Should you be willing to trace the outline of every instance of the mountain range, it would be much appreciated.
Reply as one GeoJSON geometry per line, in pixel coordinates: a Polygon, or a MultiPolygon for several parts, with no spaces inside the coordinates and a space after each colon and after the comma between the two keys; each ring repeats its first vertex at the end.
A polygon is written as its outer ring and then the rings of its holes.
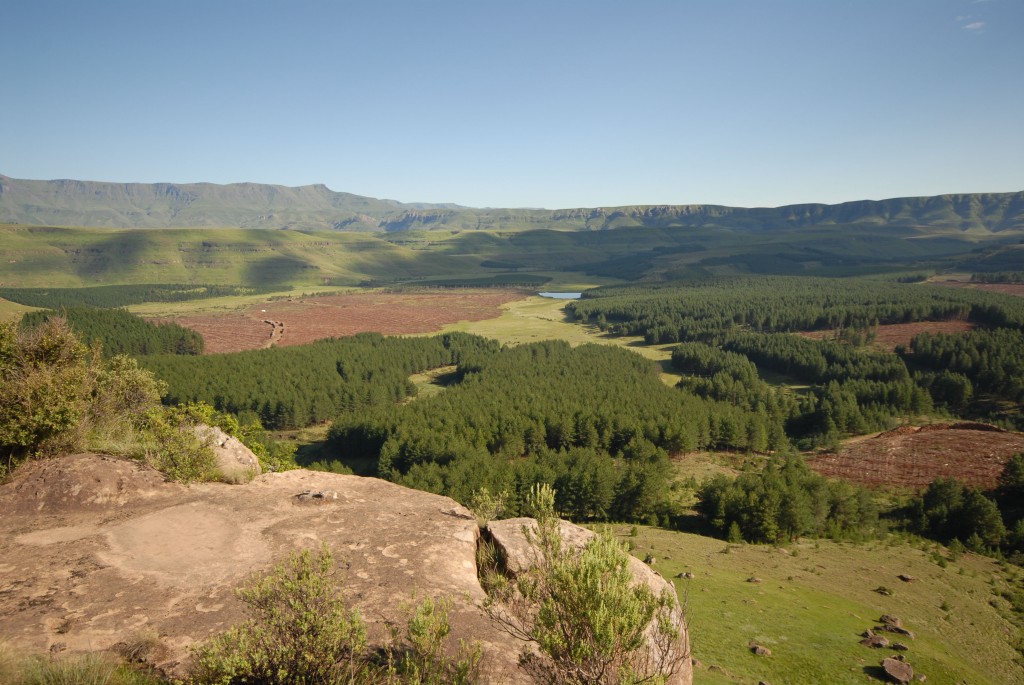
{"type": "Polygon", "coordinates": [[[858,201],[835,204],[801,204],[770,208],[747,208],[699,204],[556,209],[478,209],[451,204],[407,203],[333,191],[321,184],[296,187],[250,183],[225,184],[121,183],[69,180],[22,180],[0,175],[0,223],[121,228],[220,227],[391,232],[413,230],[602,230],[633,227],[661,228],[694,227],[745,230],[771,230],[861,224],[874,226],[925,227],[937,232],[988,234],[1024,228],[1024,192],[960,194],[858,201]]]}

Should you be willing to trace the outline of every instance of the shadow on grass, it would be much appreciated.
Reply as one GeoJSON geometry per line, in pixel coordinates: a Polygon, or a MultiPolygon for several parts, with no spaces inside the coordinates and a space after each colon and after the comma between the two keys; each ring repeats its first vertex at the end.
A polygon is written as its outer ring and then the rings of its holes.
{"type": "Polygon", "coordinates": [[[893,682],[889,677],[885,670],[880,666],[866,666],[862,669],[865,675],[872,679],[884,682],[893,682]]]}

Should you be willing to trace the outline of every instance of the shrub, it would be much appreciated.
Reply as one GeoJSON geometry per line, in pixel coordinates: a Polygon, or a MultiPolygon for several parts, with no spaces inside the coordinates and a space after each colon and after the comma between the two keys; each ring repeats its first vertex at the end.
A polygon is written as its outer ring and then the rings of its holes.
{"type": "Polygon", "coordinates": [[[11,323],[0,323],[0,455],[6,463],[2,466],[4,473],[26,457],[53,453],[74,447],[81,440],[83,419],[89,406],[92,377],[89,350],[77,340],[65,321],[58,318],[30,331],[19,330],[11,323]]]}
{"type": "Polygon", "coordinates": [[[468,645],[462,641],[456,659],[451,659],[446,652],[446,642],[450,632],[448,615],[452,605],[450,600],[428,598],[411,610],[404,636],[405,648],[394,648],[403,642],[398,629],[392,628],[393,645],[388,649],[389,663],[387,678],[388,683],[400,682],[415,685],[467,685],[474,683],[482,653],[480,645],[468,645]]]}
{"type": "Polygon", "coordinates": [[[300,685],[327,685],[353,679],[366,645],[366,628],[358,612],[348,609],[342,596],[332,555],[326,545],[316,557],[308,550],[295,554],[274,568],[269,575],[251,581],[237,592],[250,614],[248,621],[216,637],[197,652],[198,682],[221,685],[261,684],[300,685]]]}
{"type": "Polygon", "coordinates": [[[315,557],[308,549],[294,554],[262,578],[253,579],[237,592],[249,611],[248,621],[219,635],[196,651],[197,667],[192,677],[195,685],[339,685],[343,683],[372,683],[384,685],[472,685],[482,654],[479,646],[462,643],[454,660],[447,654],[450,600],[428,598],[410,611],[404,635],[394,626],[391,630],[392,642],[374,655],[367,648],[366,627],[357,610],[348,608],[342,594],[342,583],[326,543],[315,557]]]}
{"type": "Polygon", "coordinates": [[[538,520],[536,533],[526,530],[527,537],[538,553],[538,565],[505,585],[491,584],[494,594],[487,605],[490,614],[513,637],[536,644],[540,651],[524,651],[520,661],[540,683],[662,683],[690,656],[678,650],[680,612],[674,595],[668,590],[658,597],[646,585],[634,584],[626,553],[607,531],[593,537],[579,550],[564,546],[554,511],[554,492],[548,485],[534,488],[529,505],[538,520]]]}

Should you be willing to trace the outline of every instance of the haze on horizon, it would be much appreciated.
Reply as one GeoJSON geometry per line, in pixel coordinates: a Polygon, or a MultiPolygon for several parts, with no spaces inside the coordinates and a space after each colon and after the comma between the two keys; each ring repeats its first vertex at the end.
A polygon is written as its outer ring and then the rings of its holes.
{"type": "Polygon", "coordinates": [[[474,2],[181,2],[170,5],[130,2],[78,3],[45,0],[8,6],[0,30],[0,58],[6,66],[0,122],[0,172],[18,178],[128,182],[324,184],[333,190],[404,201],[451,202],[474,207],[569,207],[701,203],[747,207],[1024,189],[1024,4],[1015,0],[862,0],[842,3],[811,0],[660,1],[474,2]]]}

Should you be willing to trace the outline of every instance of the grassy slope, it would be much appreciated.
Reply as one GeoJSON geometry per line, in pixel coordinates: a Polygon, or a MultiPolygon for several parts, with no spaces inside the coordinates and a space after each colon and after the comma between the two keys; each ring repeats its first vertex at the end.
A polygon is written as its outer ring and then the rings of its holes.
{"type": "Polygon", "coordinates": [[[1024,670],[1013,660],[1018,656],[1008,642],[1017,630],[989,603],[1006,604],[993,594],[993,587],[1005,587],[1006,576],[992,559],[968,555],[942,569],[928,553],[903,542],[854,544],[801,542],[782,549],[767,546],[729,545],[718,539],[643,527],[636,538],[626,538],[628,528],[617,527],[616,533],[636,545],[634,555],[654,554],[656,569],[668,579],[683,571],[693,571],[693,580],[674,579],[678,592],[687,603],[695,656],[702,662],[694,681],[700,684],[751,683],[762,679],[774,685],[816,683],[861,683],[892,650],[873,650],[858,644],[863,631],[874,626],[881,614],[896,615],[916,636],[914,640],[893,635],[889,638],[909,645],[907,660],[932,683],[1024,684],[1024,670]],[[772,657],[755,657],[748,648],[750,640],[766,646],[773,651],[772,657]],[[895,577],[902,572],[919,578],[915,583],[903,583],[895,577]],[[895,592],[887,597],[873,591],[882,584],[895,592]],[[763,579],[759,584],[746,582],[752,575],[763,579]]]}
{"type": "Polygon", "coordinates": [[[412,282],[429,279],[488,277],[503,273],[586,272],[612,278],[630,278],[697,268],[704,272],[848,273],[926,267],[939,258],[949,265],[968,259],[1005,260],[1007,234],[1001,234],[979,252],[971,252],[981,244],[970,236],[915,238],[919,233],[906,229],[851,226],[764,232],[739,231],[723,228],[634,228],[626,230],[571,232],[536,230],[524,232],[440,231],[379,234],[215,228],[147,230],[11,226],[0,226],[0,241],[4,246],[4,258],[0,263],[0,284],[24,287],[74,287],[102,284],[159,283],[289,284],[304,285],[412,282]]]}
{"type": "Polygon", "coordinates": [[[38,308],[29,307],[0,298],[0,321],[19,321],[24,313],[35,310],[38,308]]]}
{"type": "Polygon", "coordinates": [[[363,280],[401,274],[408,278],[482,275],[477,259],[435,251],[420,252],[371,236],[347,233],[310,234],[291,231],[270,231],[231,229],[172,229],[157,231],[68,228],[0,227],[0,236],[7,260],[0,265],[0,283],[24,287],[72,287],[103,284],[159,283],[188,283],[321,285],[327,280],[354,285],[363,280]]]}

